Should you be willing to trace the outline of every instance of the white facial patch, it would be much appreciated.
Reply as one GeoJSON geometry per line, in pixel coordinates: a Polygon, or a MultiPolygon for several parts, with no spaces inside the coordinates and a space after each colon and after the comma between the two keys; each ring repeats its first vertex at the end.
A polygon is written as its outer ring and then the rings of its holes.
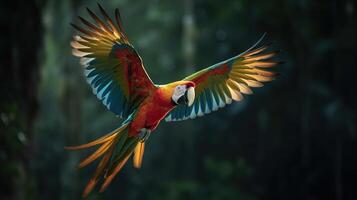
{"type": "Polygon", "coordinates": [[[177,103],[179,98],[185,94],[186,90],[187,90],[185,85],[178,85],[180,86],[176,86],[176,88],[175,88],[173,93],[172,100],[177,103]]]}

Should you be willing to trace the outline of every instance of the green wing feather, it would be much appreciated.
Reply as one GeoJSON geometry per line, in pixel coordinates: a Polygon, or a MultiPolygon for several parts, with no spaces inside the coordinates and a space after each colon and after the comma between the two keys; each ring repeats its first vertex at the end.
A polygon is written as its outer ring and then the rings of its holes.
{"type": "Polygon", "coordinates": [[[258,42],[246,51],[239,55],[209,67],[199,71],[183,79],[195,82],[196,85],[195,90],[196,96],[195,101],[191,107],[185,106],[178,106],[168,114],[165,120],[168,121],[177,121],[196,118],[198,116],[202,116],[225,106],[233,101],[240,101],[244,98],[242,94],[251,94],[252,92],[251,87],[262,87],[264,82],[270,81],[274,79],[275,73],[267,70],[280,63],[270,59],[278,53],[275,51],[267,51],[269,45],[264,45],[260,47],[257,47],[263,38],[263,36],[258,42]]]}

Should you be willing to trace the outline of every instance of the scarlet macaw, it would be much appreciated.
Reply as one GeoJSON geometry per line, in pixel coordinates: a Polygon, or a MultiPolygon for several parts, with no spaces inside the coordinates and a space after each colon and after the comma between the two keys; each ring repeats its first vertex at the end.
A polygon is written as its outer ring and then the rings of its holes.
{"type": "Polygon", "coordinates": [[[81,162],[78,167],[83,168],[101,156],[100,161],[93,176],[88,183],[83,193],[84,198],[92,191],[98,181],[102,178],[103,183],[100,189],[101,193],[110,184],[116,174],[120,171],[132,154],[134,166],[140,169],[144,152],[145,142],[150,134],[164,118],[168,121],[176,121],[190,119],[207,114],[235,101],[243,100],[242,94],[252,94],[250,87],[261,87],[263,82],[271,81],[274,77],[274,73],[266,70],[279,62],[270,60],[277,52],[266,52],[269,45],[257,47],[261,40],[243,53],[224,61],[199,71],[179,81],[163,85],[157,85],[153,83],[144,68],[142,60],[135,49],[129,42],[122,25],[118,9],[115,10],[116,25],[102,7],[98,4],[103,20],[96,16],[92,11],[87,8],[89,14],[95,22],[94,24],[79,16],[79,20],[88,28],[84,28],[71,24],[81,35],[75,35],[71,45],[73,49],[73,55],[80,57],[80,62],[84,67],[85,75],[97,98],[112,112],[124,119],[120,127],[108,134],[92,142],[79,146],[67,147],[67,149],[74,150],[86,149],[95,146],[100,146],[97,150],[81,162]]]}

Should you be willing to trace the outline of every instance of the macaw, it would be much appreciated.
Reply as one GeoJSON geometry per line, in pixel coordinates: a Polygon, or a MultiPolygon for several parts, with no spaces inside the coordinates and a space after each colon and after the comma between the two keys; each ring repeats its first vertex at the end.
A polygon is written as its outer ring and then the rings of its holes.
{"type": "Polygon", "coordinates": [[[278,51],[266,51],[270,45],[262,45],[258,47],[262,39],[246,51],[236,56],[199,71],[181,80],[164,85],[154,84],[146,72],[141,58],[130,42],[125,34],[118,9],[115,10],[115,23],[109,16],[102,7],[98,4],[99,9],[102,15],[102,19],[87,8],[88,14],[94,19],[94,24],[79,16],[79,19],[86,28],[71,24],[78,32],[71,43],[73,55],[80,58],[80,62],[84,67],[85,76],[95,95],[111,112],[124,119],[120,126],[112,132],[89,143],[77,146],[65,147],[70,150],[79,150],[99,146],[96,151],[79,163],[78,167],[82,168],[101,157],[93,176],[89,181],[83,193],[83,197],[87,196],[101,179],[102,183],[100,192],[104,191],[133,154],[133,164],[135,168],[141,168],[146,140],[164,118],[168,121],[177,121],[195,118],[207,114],[235,101],[243,100],[242,94],[252,94],[251,87],[262,87],[263,83],[274,79],[275,73],[267,70],[280,63],[271,59],[278,51]]]}

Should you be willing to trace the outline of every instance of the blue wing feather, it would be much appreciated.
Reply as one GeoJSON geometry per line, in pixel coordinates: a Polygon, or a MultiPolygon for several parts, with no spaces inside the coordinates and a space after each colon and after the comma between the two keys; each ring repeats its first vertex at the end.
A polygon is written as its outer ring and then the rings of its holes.
{"type": "MultiPolygon", "coordinates": [[[[93,92],[102,102],[108,109],[118,116],[126,117],[126,113],[122,112],[126,109],[125,108],[124,104],[126,100],[118,84],[116,84],[114,80],[112,71],[109,66],[102,65],[102,67],[98,69],[90,65],[86,67],[85,73],[88,83],[92,86],[93,92]]],[[[101,64],[94,60],[88,63],[92,63],[97,66],[101,64]]]]}
{"type": "Polygon", "coordinates": [[[171,121],[184,120],[190,118],[194,118],[211,112],[217,110],[234,101],[239,101],[240,99],[234,94],[249,93],[241,92],[238,86],[245,87],[260,87],[262,82],[272,81],[274,77],[274,73],[265,70],[280,63],[269,59],[273,57],[278,52],[264,52],[270,45],[266,45],[256,48],[265,36],[265,33],[253,46],[246,51],[238,55],[224,61],[220,62],[184,78],[185,81],[192,81],[196,83],[196,97],[195,101],[191,107],[187,107],[183,113],[181,107],[173,109],[168,115],[165,121],[171,121]],[[237,84],[235,88],[233,84],[237,84]],[[230,70],[236,70],[233,72],[230,70]]]}
{"type": "Polygon", "coordinates": [[[205,94],[204,96],[205,90],[204,92],[203,90],[202,95],[198,96],[200,97],[200,106],[202,113],[206,113],[206,103],[205,94]]]}
{"type": "Polygon", "coordinates": [[[205,91],[205,92],[208,108],[210,113],[212,111],[213,105],[212,96],[210,91],[208,90],[205,91]]]}

